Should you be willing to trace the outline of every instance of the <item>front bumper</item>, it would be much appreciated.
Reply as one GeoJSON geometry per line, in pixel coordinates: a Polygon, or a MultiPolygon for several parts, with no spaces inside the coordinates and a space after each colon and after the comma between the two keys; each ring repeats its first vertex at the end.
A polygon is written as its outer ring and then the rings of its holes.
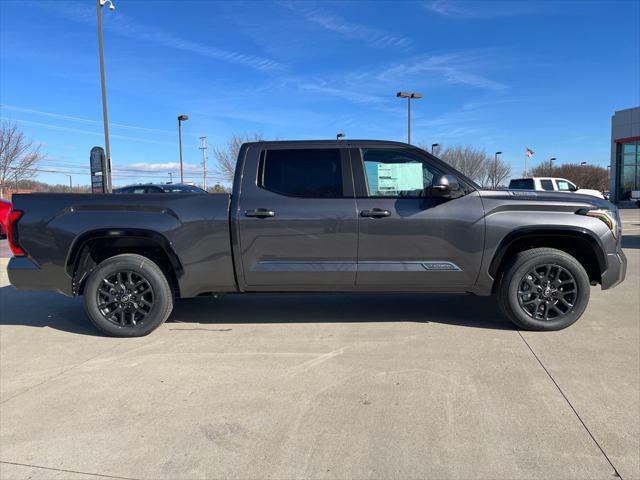
{"type": "Polygon", "coordinates": [[[607,267],[601,276],[601,288],[604,290],[615,287],[625,279],[627,267],[627,259],[622,250],[620,250],[615,253],[607,254],[606,259],[607,267]]]}

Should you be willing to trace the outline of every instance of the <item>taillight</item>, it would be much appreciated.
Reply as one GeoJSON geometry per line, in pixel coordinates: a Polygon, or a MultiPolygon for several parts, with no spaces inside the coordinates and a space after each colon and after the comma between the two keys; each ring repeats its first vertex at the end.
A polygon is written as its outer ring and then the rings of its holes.
{"type": "Polygon", "coordinates": [[[8,214],[7,231],[7,236],[9,245],[12,252],[14,256],[24,256],[26,255],[23,249],[19,245],[17,234],[15,230],[16,225],[18,221],[22,216],[23,212],[19,210],[13,210],[8,214]]]}

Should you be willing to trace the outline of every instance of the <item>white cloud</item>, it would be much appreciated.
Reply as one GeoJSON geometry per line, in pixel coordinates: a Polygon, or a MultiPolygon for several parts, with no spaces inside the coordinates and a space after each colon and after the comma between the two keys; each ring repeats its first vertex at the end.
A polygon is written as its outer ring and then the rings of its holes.
{"type": "Polygon", "coordinates": [[[450,0],[434,0],[423,3],[424,7],[430,11],[444,17],[455,18],[490,18],[502,16],[508,16],[525,14],[533,12],[534,8],[531,2],[517,1],[472,1],[450,0]]]}
{"type": "Polygon", "coordinates": [[[392,34],[361,24],[349,22],[338,16],[327,12],[318,8],[309,8],[308,5],[302,2],[280,2],[281,5],[292,10],[302,14],[306,20],[316,24],[327,30],[338,33],[348,38],[362,41],[373,47],[379,47],[398,48],[405,49],[411,47],[411,40],[406,37],[392,34]]]}
{"type": "Polygon", "coordinates": [[[447,83],[464,85],[482,89],[495,90],[503,90],[508,88],[503,84],[471,71],[479,68],[486,63],[479,55],[472,52],[461,52],[448,54],[417,57],[409,61],[394,64],[380,73],[377,79],[387,81],[397,81],[423,73],[434,73],[440,75],[447,83]]]}
{"type": "MultiPolygon", "coordinates": [[[[135,19],[117,11],[108,13],[108,18],[105,18],[104,25],[105,30],[111,31],[122,36],[150,42],[161,46],[189,52],[204,57],[236,64],[262,71],[273,71],[284,70],[285,66],[273,59],[228,50],[184,39],[167,32],[139,23],[135,19]]],[[[95,20],[95,9],[86,4],[56,1],[58,2],[32,2],[32,4],[49,8],[59,15],[70,20],[93,24],[95,20]]]]}
{"type": "MultiPolygon", "coordinates": [[[[0,104],[0,111],[2,109],[16,112],[36,115],[76,122],[88,124],[97,124],[102,125],[102,123],[96,120],[63,114],[25,108],[6,104],[0,104]]],[[[152,128],[110,122],[109,126],[155,133],[171,134],[175,133],[170,131],[152,128]]]]}
{"type": "MultiPolygon", "coordinates": [[[[150,173],[155,172],[159,172],[180,171],[180,163],[178,162],[150,163],[146,162],[129,163],[125,170],[131,172],[146,172],[150,173]]],[[[197,165],[186,163],[183,164],[183,169],[185,173],[196,173],[201,172],[201,167],[197,165]]]]}

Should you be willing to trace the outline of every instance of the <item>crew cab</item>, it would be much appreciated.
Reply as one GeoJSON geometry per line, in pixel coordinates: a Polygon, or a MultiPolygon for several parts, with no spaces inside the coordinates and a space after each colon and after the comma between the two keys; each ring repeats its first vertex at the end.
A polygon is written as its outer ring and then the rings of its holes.
{"type": "Polygon", "coordinates": [[[549,177],[532,177],[528,178],[511,179],[509,186],[509,190],[530,190],[545,191],[572,192],[580,194],[594,196],[601,199],[605,199],[603,193],[597,190],[580,188],[570,181],[563,178],[549,177]]]}
{"type": "Polygon", "coordinates": [[[70,296],[83,295],[88,318],[105,334],[117,336],[144,336],[168,319],[176,298],[235,293],[270,292],[460,292],[486,296],[496,294],[503,312],[522,329],[555,330],[569,326],[581,316],[588,304],[591,284],[608,290],[625,278],[626,260],[620,245],[620,220],[613,204],[590,196],[542,191],[484,191],[452,167],[423,150],[407,144],[384,141],[263,141],[243,144],[239,152],[232,194],[34,194],[14,196],[14,209],[10,215],[9,237],[14,256],[8,264],[9,281],[19,289],[51,290],[70,296]]]}

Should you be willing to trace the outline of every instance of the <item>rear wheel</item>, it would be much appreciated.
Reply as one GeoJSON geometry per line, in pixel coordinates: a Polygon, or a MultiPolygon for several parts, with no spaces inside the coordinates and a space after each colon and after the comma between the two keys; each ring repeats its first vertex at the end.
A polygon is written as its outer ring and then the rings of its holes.
{"type": "Polygon", "coordinates": [[[504,271],[500,279],[497,292],[499,305],[504,313],[520,328],[528,330],[559,330],[569,326],[578,320],[585,310],[589,300],[590,292],[589,278],[584,268],[574,257],[560,250],[549,248],[537,248],[518,253],[504,271]]]}
{"type": "Polygon", "coordinates": [[[90,276],[84,290],[84,300],[85,308],[93,324],[102,332],[110,336],[125,337],[137,337],[146,335],[158,327],[168,318],[173,306],[172,292],[166,277],[160,268],[152,261],[144,256],[133,254],[122,254],[110,258],[100,263],[90,276]]]}

